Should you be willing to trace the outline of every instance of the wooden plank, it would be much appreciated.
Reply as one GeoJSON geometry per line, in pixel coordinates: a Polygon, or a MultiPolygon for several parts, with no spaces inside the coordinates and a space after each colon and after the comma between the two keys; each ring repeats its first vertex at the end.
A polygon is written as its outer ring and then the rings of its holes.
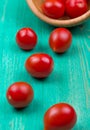
{"type": "Polygon", "coordinates": [[[0,60],[0,115],[0,130],[31,130],[29,129],[35,130],[35,129],[39,130],[43,130],[43,117],[46,110],[52,105],[59,102],[65,102],[69,103],[75,107],[78,116],[78,120],[76,125],[73,130],[90,130],[90,73],[90,20],[83,24],[83,25],[71,28],[70,29],[73,35],[73,40],[72,45],[68,51],[64,54],[60,55],[55,54],[50,48],[48,43],[48,39],[51,31],[55,28],[39,20],[29,9],[25,1],[23,0],[14,0],[16,1],[8,0],[2,0],[0,3],[0,60]],[[9,85],[17,81],[26,81],[32,85],[35,93],[35,97],[32,103],[26,108],[20,111],[15,110],[14,108],[9,105],[6,99],[6,91],[9,85]],[[24,65],[26,60],[28,56],[37,52],[44,52],[49,54],[53,57],[55,64],[54,70],[52,74],[44,80],[39,80],[35,79],[28,74],[25,69],[24,65]],[[17,30],[22,27],[30,27],[34,29],[38,35],[38,43],[36,47],[32,51],[28,52],[22,51],[16,44],[15,37],[17,30]]]}

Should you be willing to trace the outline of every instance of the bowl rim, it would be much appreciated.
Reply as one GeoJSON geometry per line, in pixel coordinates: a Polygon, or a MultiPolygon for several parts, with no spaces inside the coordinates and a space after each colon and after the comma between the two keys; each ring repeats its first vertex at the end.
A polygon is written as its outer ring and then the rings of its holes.
{"type": "Polygon", "coordinates": [[[60,26],[69,27],[77,25],[83,22],[89,18],[90,18],[90,9],[84,14],[76,18],[71,19],[67,20],[58,20],[50,18],[46,16],[38,10],[33,2],[33,0],[26,0],[30,8],[35,15],[43,21],[49,24],[56,26],[60,26]]]}

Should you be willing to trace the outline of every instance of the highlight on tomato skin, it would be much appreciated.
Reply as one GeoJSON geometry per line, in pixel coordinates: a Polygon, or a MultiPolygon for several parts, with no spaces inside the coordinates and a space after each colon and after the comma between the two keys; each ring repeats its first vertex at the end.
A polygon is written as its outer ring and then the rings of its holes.
{"type": "Polygon", "coordinates": [[[23,108],[30,104],[32,101],[34,97],[34,93],[33,89],[31,85],[25,82],[16,82],[11,85],[10,86],[7,90],[6,95],[7,100],[9,103],[10,104],[16,108],[23,108]]]}
{"type": "Polygon", "coordinates": [[[80,16],[87,12],[88,8],[88,2],[85,0],[66,0],[66,5],[65,3],[66,10],[66,14],[71,18],[75,18],[80,16]]]}
{"type": "Polygon", "coordinates": [[[57,53],[63,53],[67,51],[70,47],[72,42],[72,35],[70,31],[68,29],[64,28],[57,28],[53,30],[50,35],[49,40],[49,44],[52,50],[57,53]]]}
{"type": "Polygon", "coordinates": [[[47,54],[43,53],[37,53],[32,55],[26,60],[25,65],[27,72],[29,72],[29,74],[32,74],[30,75],[36,78],[44,78],[50,75],[52,71],[54,66],[54,62],[51,56],[47,54]]]}
{"type": "Polygon", "coordinates": [[[21,49],[26,50],[28,51],[33,49],[36,45],[37,43],[37,38],[38,40],[37,35],[33,29],[26,27],[28,28],[22,28],[17,32],[16,36],[16,40],[17,44],[21,49]]]}
{"type": "Polygon", "coordinates": [[[63,0],[45,0],[41,6],[42,12],[47,16],[51,18],[58,19],[64,16],[65,10],[65,4],[63,0]]]}
{"type": "Polygon", "coordinates": [[[76,123],[77,119],[77,115],[75,109],[70,105],[66,103],[60,103],[56,104],[49,108],[46,112],[44,116],[44,130],[71,130],[74,126],[76,123]]]}

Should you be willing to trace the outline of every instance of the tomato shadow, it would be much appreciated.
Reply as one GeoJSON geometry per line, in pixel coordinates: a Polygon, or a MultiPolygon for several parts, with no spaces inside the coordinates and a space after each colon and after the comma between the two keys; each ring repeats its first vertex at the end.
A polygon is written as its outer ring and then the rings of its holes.
{"type": "Polygon", "coordinates": [[[20,114],[25,113],[26,115],[35,113],[39,112],[40,108],[39,110],[40,106],[40,104],[38,100],[34,99],[33,100],[28,106],[27,106],[23,108],[13,108],[14,113],[19,113],[20,114]]]}
{"type": "Polygon", "coordinates": [[[63,56],[69,52],[67,51],[60,53],[54,52],[56,56],[63,56]]]}
{"type": "Polygon", "coordinates": [[[42,78],[38,78],[34,77],[33,76],[34,80],[39,81],[43,81],[47,80],[48,77],[42,78]]]}
{"type": "Polygon", "coordinates": [[[66,51],[62,53],[55,53],[54,55],[58,57],[59,58],[64,58],[65,56],[65,58],[69,57],[73,57],[78,55],[78,49],[77,44],[72,44],[70,48],[66,51]]]}
{"type": "Polygon", "coordinates": [[[25,82],[30,82],[31,80],[31,83],[36,81],[39,82],[37,81],[41,82],[47,80],[48,77],[42,78],[38,78],[34,77],[25,70],[21,72],[19,76],[18,74],[19,77],[16,77],[21,81],[24,79],[25,82]]]}

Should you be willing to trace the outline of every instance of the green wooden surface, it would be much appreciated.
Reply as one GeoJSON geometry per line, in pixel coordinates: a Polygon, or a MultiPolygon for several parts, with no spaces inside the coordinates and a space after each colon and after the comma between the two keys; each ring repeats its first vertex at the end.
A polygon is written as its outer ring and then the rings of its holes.
{"type": "Polygon", "coordinates": [[[71,48],[64,54],[60,55],[55,54],[50,48],[48,44],[48,40],[50,33],[55,27],[49,25],[39,20],[29,9],[25,0],[1,0],[0,3],[0,130],[43,130],[43,116],[46,110],[52,105],[59,102],[65,102],[69,103],[74,106],[77,113],[78,119],[77,123],[73,130],[90,130],[90,20],[80,26],[76,27],[70,29],[73,35],[73,40],[71,48]],[[24,65],[25,61],[27,57],[36,52],[44,52],[50,54],[53,58],[55,62],[55,66],[53,72],[49,77],[44,80],[38,80],[31,77],[26,71],[24,65]],[[35,93],[35,97],[32,103],[26,108],[22,110],[16,110],[7,103],[6,96],[6,91],[9,85],[16,81],[26,81],[32,85],[35,93]],[[34,29],[38,35],[38,43],[34,50],[27,52],[20,50],[16,44],[15,39],[15,35],[18,30],[23,27],[30,27],[34,29]]]}

